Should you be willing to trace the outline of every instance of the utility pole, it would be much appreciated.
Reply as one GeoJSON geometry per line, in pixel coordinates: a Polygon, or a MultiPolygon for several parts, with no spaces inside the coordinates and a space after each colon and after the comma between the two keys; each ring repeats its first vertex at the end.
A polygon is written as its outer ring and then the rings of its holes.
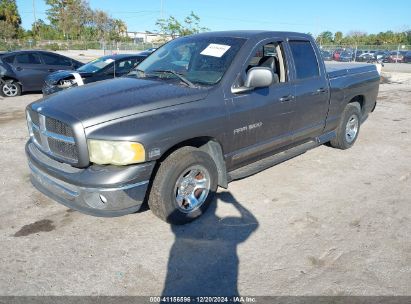
{"type": "Polygon", "coordinates": [[[33,11],[34,23],[34,29],[35,33],[33,34],[36,34],[37,30],[37,24],[36,11],[35,4],[35,0],[32,0],[33,11]]]}

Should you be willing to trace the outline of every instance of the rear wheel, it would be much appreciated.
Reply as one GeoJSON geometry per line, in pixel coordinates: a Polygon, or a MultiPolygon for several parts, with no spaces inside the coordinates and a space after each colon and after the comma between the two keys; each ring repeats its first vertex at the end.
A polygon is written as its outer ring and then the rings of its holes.
{"type": "Polygon", "coordinates": [[[354,102],[348,104],[345,109],[342,116],[340,123],[336,131],[336,138],[332,139],[330,143],[332,147],[340,149],[348,149],[354,144],[357,139],[359,133],[361,122],[361,108],[358,102],[354,102]]]}
{"type": "Polygon", "coordinates": [[[153,213],[161,219],[172,224],[185,224],[195,219],[204,213],[213,199],[217,188],[217,181],[218,175],[216,166],[213,160],[208,154],[193,147],[184,147],[174,152],[162,162],[154,179],[149,196],[148,204],[153,213]]]}
{"type": "Polygon", "coordinates": [[[21,88],[20,84],[13,80],[7,80],[2,83],[0,89],[0,94],[5,97],[13,97],[21,95],[21,88]]]}

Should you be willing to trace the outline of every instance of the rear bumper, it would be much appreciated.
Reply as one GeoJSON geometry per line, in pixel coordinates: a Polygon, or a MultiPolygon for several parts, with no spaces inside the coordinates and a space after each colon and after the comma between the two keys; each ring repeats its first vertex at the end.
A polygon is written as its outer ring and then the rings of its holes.
{"type": "Polygon", "coordinates": [[[139,165],[119,167],[111,166],[93,166],[83,169],[74,168],[57,162],[40,153],[34,145],[29,141],[26,146],[26,152],[31,173],[31,181],[34,187],[47,196],[60,203],[68,207],[84,213],[96,216],[113,217],[135,212],[139,210],[145,198],[151,174],[154,167],[154,163],[147,163],[139,165]]]}

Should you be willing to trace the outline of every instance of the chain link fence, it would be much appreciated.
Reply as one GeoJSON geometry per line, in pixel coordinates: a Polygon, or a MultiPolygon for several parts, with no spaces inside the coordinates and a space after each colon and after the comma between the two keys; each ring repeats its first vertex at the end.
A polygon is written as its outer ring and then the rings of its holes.
{"type": "Polygon", "coordinates": [[[354,50],[367,51],[411,51],[411,45],[394,44],[376,45],[329,45],[325,44],[323,45],[319,45],[321,49],[326,50],[334,50],[341,49],[345,50],[348,49],[352,51],[354,50]]]}
{"type": "Polygon", "coordinates": [[[0,51],[9,51],[27,49],[38,49],[55,51],[78,50],[103,50],[105,54],[112,54],[121,51],[141,51],[150,48],[158,47],[162,43],[146,43],[142,42],[134,43],[130,42],[102,41],[84,41],[62,40],[35,40],[29,39],[25,40],[0,40],[0,51]]]}

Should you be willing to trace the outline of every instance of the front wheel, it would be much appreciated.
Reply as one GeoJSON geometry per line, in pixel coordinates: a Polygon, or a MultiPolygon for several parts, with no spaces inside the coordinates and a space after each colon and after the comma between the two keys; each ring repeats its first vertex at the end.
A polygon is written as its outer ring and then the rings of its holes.
{"type": "Polygon", "coordinates": [[[359,132],[361,123],[361,108],[358,102],[348,103],[342,115],[340,123],[336,131],[336,137],[330,141],[332,147],[345,150],[351,147],[355,142],[358,137],[359,132]]]}
{"type": "Polygon", "coordinates": [[[21,88],[20,84],[13,80],[8,80],[3,82],[0,87],[0,94],[4,97],[13,97],[21,95],[21,88]]]}
{"type": "Polygon", "coordinates": [[[204,213],[213,199],[217,188],[217,181],[218,175],[216,166],[214,161],[208,154],[193,147],[184,147],[169,155],[161,164],[155,177],[149,195],[148,203],[151,210],[156,216],[165,221],[172,224],[185,224],[197,218],[204,213]]]}

